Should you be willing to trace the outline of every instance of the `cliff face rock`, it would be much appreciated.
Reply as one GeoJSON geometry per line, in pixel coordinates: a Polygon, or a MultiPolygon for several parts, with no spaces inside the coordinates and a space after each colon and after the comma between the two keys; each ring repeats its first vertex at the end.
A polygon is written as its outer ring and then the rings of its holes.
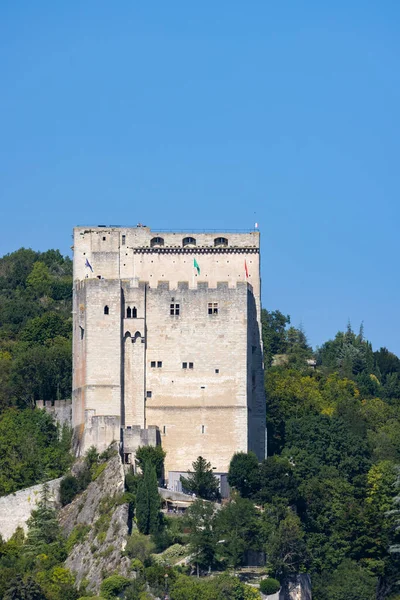
{"type": "Polygon", "coordinates": [[[87,589],[93,592],[97,592],[102,580],[115,572],[128,577],[130,572],[129,559],[122,556],[128,533],[128,504],[123,504],[121,498],[124,491],[124,471],[118,452],[108,461],[104,470],[95,481],[91,482],[86,490],[60,511],[59,516],[60,523],[68,539],[68,543],[71,548],[65,566],[75,574],[78,587],[84,580],[87,584],[87,589]]]}

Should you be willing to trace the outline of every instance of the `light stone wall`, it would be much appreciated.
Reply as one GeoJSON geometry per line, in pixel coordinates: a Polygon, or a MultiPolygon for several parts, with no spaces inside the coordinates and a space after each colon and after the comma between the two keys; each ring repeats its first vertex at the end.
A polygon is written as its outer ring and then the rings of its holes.
{"type": "MultiPolygon", "coordinates": [[[[35,509],[40,498],[42,485],[36,485],[0,498],[0,535],[4,540],[8,540],[15,532],[18,527],[22,527],[26,533],[27,529],[27,522],[33,509],[35,509]]],[[[48,482],[50,495],[49,496],[50,501],[53,505],[57,505],[59,498],[59,491],[61,478],[59,478],[48,482]]]]}
{"type": "Polygon", "coordinates": [[[75,228],[74,235],[74,362],[73,422],[80,449],[84,451],[92,442],[103,447],[107,440],[112,441],[119,420],[123,428],[156,426],[161,433],[162,443],[167,452],[166,471],[186,471],[200,454],[221,472],[226,472],[233,452],[253,449],[262,460],[265,447],[265,411],[260,324],[259,233],[242,234],[184,234],[151,232],[148,227],[112,228],[75,228]],[[182,239],[188,236],[196,238],[196,246],[182,247],[182,239]],[[218,303],[218,315],[208,315],[209,302],[218,303]],[[150,240],[160,235],[165,245],[152,248],[150,240]],[[219,237],[227,238],[228,246],[215,247],[214,240],[219,237]],[[180,316],[170,315],[170,304],[179,304],[180,316]],[[193,369],[182,369],[182,362],[195,364],[193,369]],[[128,308],[136,311],[136,318],[128,317],[128,308]],[[161,362],[163,367],[151,367],[152,361],[161,362]],[[194,259],[199,264],[200,274],[194,267],[194,259]],[[103,314],[106,304],[110,314],[103,314]],[[87,259],[93,270],[84,265],[87,259]]]}

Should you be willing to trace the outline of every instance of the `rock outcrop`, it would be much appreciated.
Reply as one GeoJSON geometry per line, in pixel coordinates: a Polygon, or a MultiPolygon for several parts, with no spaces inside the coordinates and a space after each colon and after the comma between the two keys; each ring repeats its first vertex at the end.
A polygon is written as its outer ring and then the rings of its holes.
{"type": "Polygon", "coordinates": [[[75,574],[77,586],[85,582],[89,591],[97,592],[103,579],[116,572],[126,576],[130,573],[130,560],[122,555],[125,546],[128,533],[128,504],[123,503],[124,483],[124,470],[118,451],[108,462],[104,470],[95,481],[91,482],[86,490],[60,511],[59,518],[61,526],[69,540],[69,545],[74,544],[64,565],[75,574]]]}

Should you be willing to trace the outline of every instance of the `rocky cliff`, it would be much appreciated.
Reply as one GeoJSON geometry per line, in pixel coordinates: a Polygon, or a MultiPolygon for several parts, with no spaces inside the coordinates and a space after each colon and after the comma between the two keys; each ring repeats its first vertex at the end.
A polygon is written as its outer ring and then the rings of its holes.
{"type": "Polygon", "coordinates": [[[59,516],[60,523],[65,533],[68,537],[69,555],[65,566],[75,574],[77,586],[87,582],[87,589],[93,592],[97,592],[101,583],[102,579],[116,572],[128,576],[130,572],[129,559],[121,555],[125,547],[128,533],[128,504],[123,503],[124,483],[124,471],[118,452],[108,461],[104,470],[96,479],[89,484],[88,488],[60,511],[59,516]]]}

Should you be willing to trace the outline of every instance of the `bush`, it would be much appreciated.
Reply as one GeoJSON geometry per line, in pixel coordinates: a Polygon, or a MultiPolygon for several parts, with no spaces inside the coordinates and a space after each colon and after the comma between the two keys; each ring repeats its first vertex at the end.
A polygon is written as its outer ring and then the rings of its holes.
{"type": "Polygon", "coordinates": [[[103,597],[107,600],[113,600],[114,597],[121,593],[124,589],[130,585],[131,581],[125,577],[115,574],[105,579],[100,586],[100,590],[103,597]]]}
{"type": "Polygon", "coordinates": [[[67,540],[66,545],[66,549],[69,554],[76,543],[82,543],[86,539],[87,535],[91,528],[89,525],[77,524],[71,532],[67,540]]]}
{"type": "Polygon", "coordinates": [[[150,559],[150,556],[154,549],[153,545],[149,538],[135,531],[128,539],[125,549],[124,554],[128,556],[133,559],[137,558],[144,564],[148,563],[150,559]]]}
{"type": "Polygon", "coordinates": [[[280,590],[280,584],[278,580],[268,577],[270,578],[264,579],[260,582],[260,590],[264,595],[273,594],[280,590]]]}
{"type": "Polygon", "coordinates": [[[79,483],[77,478],[72,475],[67,475],[61,480],[60,489],[60,499],[62,506],[64,506],[72,502],[72,501],[76,496],[79,493],[80,489],[79,483]]]}

